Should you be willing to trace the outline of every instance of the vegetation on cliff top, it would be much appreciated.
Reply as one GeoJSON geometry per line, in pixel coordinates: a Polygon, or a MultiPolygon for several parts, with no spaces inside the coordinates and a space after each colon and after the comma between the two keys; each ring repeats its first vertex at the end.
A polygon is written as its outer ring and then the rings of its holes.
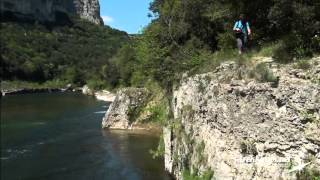
{"type": "MultiPolygon", "coordinates": [[[[283,63],[293,62],[296,59],[300,59],[311,56],[320,51],[320,13],[316,10],[320,8],[320,4],[317,0],[307,1],[275,0],[266,2],[262,0],[254,1],[250,1],[244,0],[236,1],[184,0],[170,0],[166,1],[160,0],[155,0],[151,3],[150,10],[154,19],[150,25],[145,28],[142,35],[136,38],[135,41],[121,49],[119,54],[114,57],[115,61],[120,65],[119,70],[120,74],[119,79],[125,86],[143,86],[147,79],[152,79],[158,82],[165,89],[171,89],[174,82],[179,80],[181,74],[187,71],[190,73],[199,73],[212,70],[223,60],[228,60],[237,59],[238,55],[235,49],[235,40],[232,28],[240,13],[246,14],[253,30],[252,40],[250,42],[250,52],[243,56],[249,58],[253,55],[266,56],[273,56],[278,62],[283,63]]],[[[265,70],[261,81],[275,78],[265,70]]],[[[305,68],[306,63],[300,66],[305,68]]]]}

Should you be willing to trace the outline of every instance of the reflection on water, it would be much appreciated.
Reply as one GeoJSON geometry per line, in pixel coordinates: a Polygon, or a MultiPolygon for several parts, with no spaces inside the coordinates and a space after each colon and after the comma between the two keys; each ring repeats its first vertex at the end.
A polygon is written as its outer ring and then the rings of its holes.
{"type": "Polygon", "coordinates": [[[42,94],[9,96],[1,99],[1,180],[30,179],[69,179],[85,180],[92,179],[128,179],[132,180],[149,179],[169,179],[169,176],[165,173],[162,160],[153,160],[148,151],[157,146],[158,137],[156,136],[143,133],[132,133],[124,131],[107,131],[101,130],[101,120],[106,109],[106,103],[97,101],[90,97],[72,93],[62,94],[57,93],[55,94],[42,94]]]}

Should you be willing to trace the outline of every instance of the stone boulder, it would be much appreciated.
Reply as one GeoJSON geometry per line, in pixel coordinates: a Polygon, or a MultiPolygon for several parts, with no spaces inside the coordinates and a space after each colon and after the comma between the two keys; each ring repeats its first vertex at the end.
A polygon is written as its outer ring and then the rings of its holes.
{"type": "Polygon", "coordinates": [[[91,89],[86,85],[84,87],[83,85],[82,92],[84,95],[94,95],[94,91],[91,89]]]}
{"type": "Polygon", "coordinates": [[[132,125],[134,124],[135,120],[138,116],[142,109],[145,105],[150,97],[150,93],[147,89],[143,88],[125,88],[118,91],[115,99],[111,105],[110,106],[104,118],[103,117],[102,126],[103,128],[114,129],[132,129],[132,125]]]}

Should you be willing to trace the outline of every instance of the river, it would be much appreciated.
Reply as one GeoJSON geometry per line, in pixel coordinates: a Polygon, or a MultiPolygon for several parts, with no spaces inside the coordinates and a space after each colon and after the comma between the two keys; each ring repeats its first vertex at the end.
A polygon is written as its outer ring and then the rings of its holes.
{"type": "Polygon", "coordinates": [[[80,94],[74,93],[44,93],[42,94],[14,95],[1,98],[1,180],[8,180],[91,180],[141,180],[139,179],[165,180],[170,179],[168,175],[164,170],[163,160],[153,160],[148,150],[156,148],[159,136],[145,133],[136,133],[124,131],[109,131],[101,129],[101,121],[107,108],[108,104],[80,94]]]}

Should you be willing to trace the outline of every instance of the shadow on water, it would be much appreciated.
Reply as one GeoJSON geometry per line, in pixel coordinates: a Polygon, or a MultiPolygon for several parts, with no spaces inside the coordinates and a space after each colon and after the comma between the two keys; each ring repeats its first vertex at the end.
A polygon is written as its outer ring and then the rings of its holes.
{"type": "Polygon", "coordinates": [[[41,94],[19,95],[7,97],[1,99],[1,180],[45,179],[54,180],[66,179],[70,180],[107,179],[126,179],[135,180],[146,179],[165,180],[170,178],[164,170],[163,160],[153,160],[149,150],[157,147],[158,137],[150,134],[142,133],[134,133],[123,131],[111,131],[101,130],[101,120],[108,104],[97,101],[93,98],[74,93],[55,93],[53,94],[41,94]]]}

